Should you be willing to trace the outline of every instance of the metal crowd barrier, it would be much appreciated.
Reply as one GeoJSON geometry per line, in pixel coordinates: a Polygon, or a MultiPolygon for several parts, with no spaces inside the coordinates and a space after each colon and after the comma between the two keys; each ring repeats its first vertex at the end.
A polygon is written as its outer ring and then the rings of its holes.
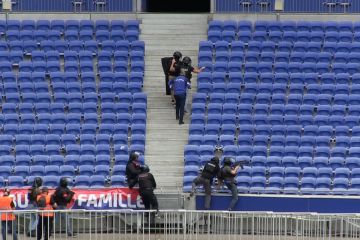
{"type": "MultiPolygon", "coordinates": [[[[320,239],[358,239],[360,235],[360,215],[352,214],[336,214],[294,213],[250,212],[193,211],[183,210],[162,210],[157,214],[153,211],[131,210],[121,210],[117,211],[111,210],[94,211],[82,210],[66,210],[62,211],[56,211],[53,224],[54,228],[48,239],[84,239],[88,240],[95,239],[180,239],[238,239],[320,239]],[[60,212],[67,216],[72,229],[76,236],[68,236],[64,216],[60,217],[60,212]]],[[[20,239],[31,239],[27,234],[31,214],[39,214],[39,211],[15,211],[18,237],[20,239]]],[[[11,226],[7,226],[9,232],[6,238],[11,239],[11,226]]],[[[33,240],[39,232],[35,231],[32,236],[33,240]]]]}

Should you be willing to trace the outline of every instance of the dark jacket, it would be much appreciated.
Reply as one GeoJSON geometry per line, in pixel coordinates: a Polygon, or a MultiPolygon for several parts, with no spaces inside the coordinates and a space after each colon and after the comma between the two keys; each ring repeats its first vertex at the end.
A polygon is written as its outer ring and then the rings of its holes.
{"type": "Polygon", "coordinates": [[[156,182],[152,174],[147,172],[139,174],[138,178],[139,186],[139,191],[150,190],[152,190],[156,188],[156,182]]]}
{"type": "Polygon", "coordinates": [[[232,169],[233,168],[229,165],[226,165],[222,167],[220,172],[221,178],[225,181],[233,182],[236,175],[235,173],[235,175],[231,173],[232,169]]]}
{"type": "Polygon", "coordinates": [[[137,161],[129,161],[126,166],[126,173],[125,173],[127,178],[130,179],[134,179],[138,177],[138,176],[141,172],[140,163],[137,161]]]}
{"type": "Polygon", "coordinates": [[[201,177],[212,180],[215,177],[219,175],[220,169],[219,164],[214,161],[210,161],[206,163],[201,173],[201,177]]]}
{"type": "Polygon", "coordinates": [[[70,190],[70,189],[66,187],[61,187],[61,186],[57,188],[56,189],[54,193],[54,199],[57,205],[60,206],[67,206],[68,203],[70,203],[74,195],[74,192],[70,190]]]}

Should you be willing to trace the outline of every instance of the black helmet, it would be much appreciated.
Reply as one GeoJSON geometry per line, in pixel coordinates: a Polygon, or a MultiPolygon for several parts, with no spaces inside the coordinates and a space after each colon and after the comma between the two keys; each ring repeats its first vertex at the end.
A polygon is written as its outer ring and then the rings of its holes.
{"type": "Polygon", "coordinates": [[[229,157],[225,157],[223,161],[223,164],[226,165],[231,165],[233,162],[233,158],[229,157]]]}
{"type": "Polygon", "coordinates": [[[191,66],[191,58],[186,56],[187,57],[184,57],[182,61],[184,66],[187,67],[191,66]]]}
{"type": "Polygon", "coordinates": [[[218,164],[219,162],[219,158],[215,156],[216,157],[213,157],[210,161],[214,162],[218,164]]]}
{"type": "Polygon", "coordinates": [[[173,54],[173,56],[177,61],[181,59],[182,57],[182,56],[181,52],[177,51],[176,50],[173,54]]]}
{"type": "Polygon", "coordinates": [[[66,177],[62,177],[60,180],[60,185],[61,187],[65,187],[65,189],[68,185],[68,181],[66,177]]]}
{"type": "Polygon", "coordinates": [[[131,152],[129,157],[129,161],[134,161],[138,160],[138,158],[140,155],[140,153],[135,151],[131,152]]]}
{"type": "Polygon", "coordinates": [[[150,170],[148,166],[148,165],[145,164],[141,166],[142,173],[143,172],[149,172],[150,170]]]}
{"type": "Polygon", "coordinates": [[[42,186],[42,184],[43,182],[41,177],[35,177],[34,179],[33,186],[37,188],[42,186]]]}

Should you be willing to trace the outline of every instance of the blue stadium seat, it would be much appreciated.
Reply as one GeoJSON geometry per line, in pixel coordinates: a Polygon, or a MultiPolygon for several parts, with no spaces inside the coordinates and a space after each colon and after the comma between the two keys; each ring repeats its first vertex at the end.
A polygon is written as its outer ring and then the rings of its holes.
{"type": "Polygon", "coordinates": [[[265,191],[266,183],[266,178],[261,176],[255,177],[253,176],[251,180],[250,194],[251,193],[263,193],[265,191]]]}

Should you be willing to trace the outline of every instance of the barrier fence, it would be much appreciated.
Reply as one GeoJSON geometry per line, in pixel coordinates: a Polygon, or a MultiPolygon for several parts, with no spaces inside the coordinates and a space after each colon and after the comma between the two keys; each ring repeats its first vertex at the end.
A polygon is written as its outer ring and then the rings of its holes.
{"type": "MultiPolygon", "coordinates": [[[[70,210],[40,212],[36,211],[15,211],[16,219],[14,225],[19,239],[31,239],[27,234],[29,230],[29,222],[32,215],[54,212],[53,231],[48,234],[50,239],[64,239],[73,238],[70,234],[70,230],[75,234],[77,239],[195,239],[217,239],[221,238],[228,239],[356,239],[360,237],[360,215],[352,214],[339,214],[333,215],[327,214],[295,213],[245,212],[198,211],[176,210],[167,210],[161,211],[157,214],[153,211],[132,210],[108,211],[70,210]]],[[[2,227],[6,226],[8,233],[7,239],[11,239],[11,225],[2,223],[2,227]]],[[[40,231],[36,230],[32,232],[33,237],[38,235],[40,231]]],[[[45,220],[46,217],[38,215],[41,220],[45,220]]]]}

